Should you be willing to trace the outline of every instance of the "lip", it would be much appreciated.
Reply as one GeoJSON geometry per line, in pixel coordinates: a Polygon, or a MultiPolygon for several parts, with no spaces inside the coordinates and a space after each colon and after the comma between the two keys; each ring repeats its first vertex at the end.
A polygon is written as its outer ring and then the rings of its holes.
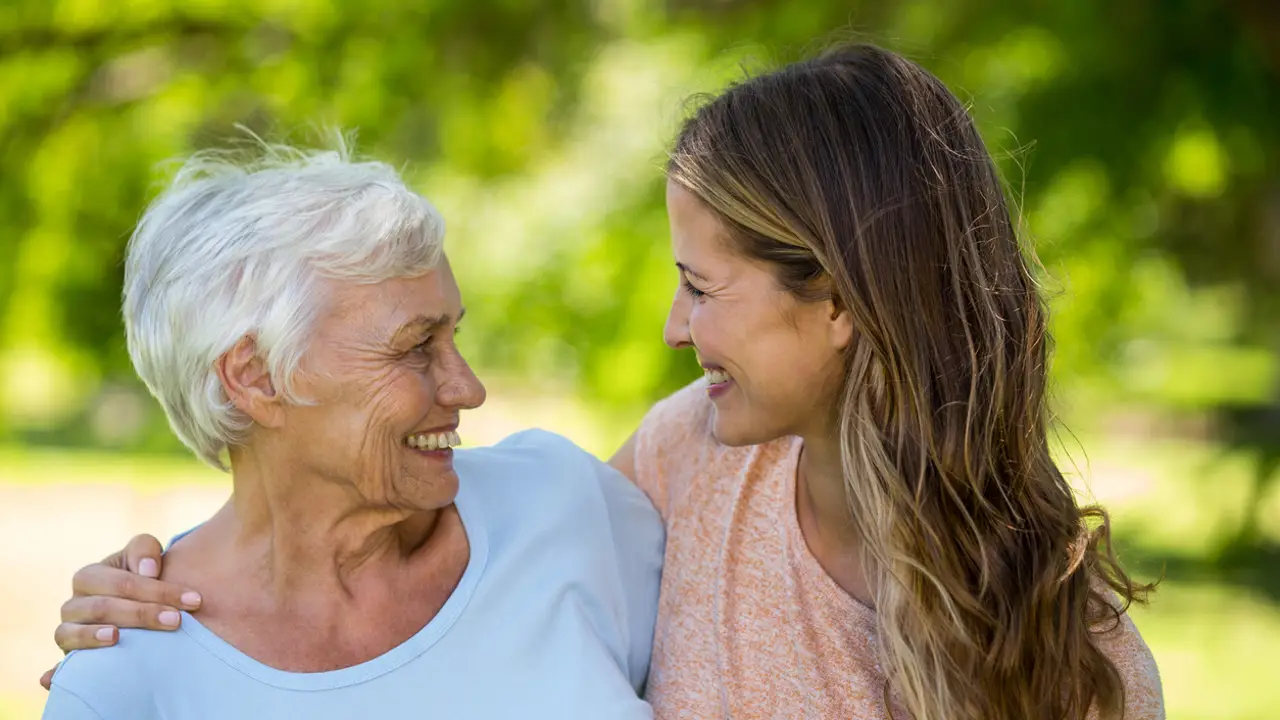
{"type": "MultiPolygon", "coordinates": [[[[728,381],[714,384],[708,383],[706,391],[710,399],[714,399],[722,396],[730,390],[734,384],[732,377],[728,381]]],[[[700,361],[700,365],[704,370],[711,371],[727,372],[723,367],[716,364],[700,361]]]]}
{"type": "Polygon", "coordinates": [[[448,424],[426,429],[412,431],[406,434],[406,437],[413,435],[421,434],[438,433],[456,431],[459,425],[459,421],[454,421],[448,424]]]}
{"type": "Polygon", "coordinates": [[[409,451],[427,458],[442,461],[447,461],[452,459],[454,451],[453,448],[447,448],[440,450],[425,450],[409,446],[405,447],[409,451]]]}
{"type": "Polygon", "coordinates": [[[418,450],[420,448],[404,446],[404,449],[432,460],[443,462],[448,462],[453,460],[453,447],[445,447],[444,450],[418,450]]]}
{"type": "Polygon", "coordinates": [[[728,392],[734,386],[734,382],[732,379],[726,382],[708,385],[706,391],[709,397],[712,399],[718,398],[728,392]]]}

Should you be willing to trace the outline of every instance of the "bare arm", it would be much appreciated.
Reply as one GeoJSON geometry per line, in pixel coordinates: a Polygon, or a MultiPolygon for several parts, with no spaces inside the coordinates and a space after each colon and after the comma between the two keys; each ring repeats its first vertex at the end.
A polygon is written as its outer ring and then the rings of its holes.
{"type": "MultiPolygon", "coordinates": [[[[73,596],[61,608],[61,622],[55,632],[55,641],[64,652],[110,646],[118,640],[118,627],[174,630],[181,624],[178,609],[194,611],[199,608],[201,599],[198,593],[188,588],[159,580],[162,546],[152,535],[138,535],[123,550],[78,571],[72,579],[73,596]]],[[[52,668],[41,679],[41,684],[48,690],[53,674],[52,668]]]]}

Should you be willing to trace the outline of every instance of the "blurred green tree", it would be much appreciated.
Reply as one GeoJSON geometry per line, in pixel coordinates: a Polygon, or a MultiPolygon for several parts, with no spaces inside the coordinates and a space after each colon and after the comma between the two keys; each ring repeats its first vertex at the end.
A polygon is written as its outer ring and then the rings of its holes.
{"type": "MultiPolygon", "coordinates": [[[[121,343],[118,303],[123,243],[159,179],[158,162],[234,137],[236,122],[264,135],[300,138],[315,123],[359,129],[362,149],[399,163],[451,221],[449,248],[472,307],[467,349],[481,368],[546,390],[577,392],[631,417],[647,402],[693,377],[693,363],[661,347],[659,329],[673,285],[662,202],[661,155],[685,108],[681,99],[844,38],[878,41],[920,61],[964,96],[1002,164],[1048,272],[1055,298],[1056,374],[1075,412],[1124,402],[1176,410],[1275,405],[1280,389],[1280,8],[1264,0],[1162,0],[1047,2],[925,0],[791,3],[774,0],[605,0],[559,3],[358,0],[127,0],[8,0],[0,11],[0,429],[31,441],[173,446],[154,413],[129,404],[138,392],[121,343]]],[[[1220,413],[1250,448],[1265,445],[1277,435],[1267,412],[1220,413]]]]}

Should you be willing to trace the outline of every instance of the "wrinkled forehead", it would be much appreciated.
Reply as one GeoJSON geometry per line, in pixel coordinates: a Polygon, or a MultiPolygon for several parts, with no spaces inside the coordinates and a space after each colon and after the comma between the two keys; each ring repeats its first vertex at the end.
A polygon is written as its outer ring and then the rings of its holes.
{"type": "Polygon", "coordinates": [[[361,283],[327,279],[324,284],[326,296],[316,327],[317,333],[332,335],[334,340],[345,337],[391,341],[399,334],[434,324],[456,323],[462,313],[460,292],[446,264],[421,276],[385,280],[374,283],[361,283]]]}

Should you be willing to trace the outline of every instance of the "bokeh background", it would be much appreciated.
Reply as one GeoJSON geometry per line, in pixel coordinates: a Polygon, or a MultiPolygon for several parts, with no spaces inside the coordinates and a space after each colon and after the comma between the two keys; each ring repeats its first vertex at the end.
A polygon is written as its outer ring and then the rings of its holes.
{"type": "Polygon", "coordinates": [[[269,138],[314,141],[319,125],[356,129],[363,152],[396,163],[449,219],[448,248],[470,309],[463,345],[490,387],[490,403],[463,421],[464,438],[481,444],[531,424],[562,431],[601,455],[613,451],[652,402],[698,373],[691,356],[664,348],[659,331],[677,279],[669,257],[661,170],[665,149],[692,96],[846,38],[875,41],[914,57],[965,97],[1000,163],[1046,269],[1057,347],[1053,370],[1062,463],[1082,491],[1113,509],[1120,554],[1142,578],[1166,577],[1153,605],[1134,613],[1161,666],[1170,719],[1280,717],[1280,274],[1280,4],[1266,0],[857,0],[602,0],[538,3],[510,0],[0,0],[0,719],[36,717],[44,699],[36,678],[60,656],[50,637],[73,569],[116,548],[137,531],[169,535],[204,518],[226,498],[228,481],[187,457],[127,363],[119,314],[122,251],[132,225],[165,176],[163,161],[243,136],[236,123],[269,138]]]}

